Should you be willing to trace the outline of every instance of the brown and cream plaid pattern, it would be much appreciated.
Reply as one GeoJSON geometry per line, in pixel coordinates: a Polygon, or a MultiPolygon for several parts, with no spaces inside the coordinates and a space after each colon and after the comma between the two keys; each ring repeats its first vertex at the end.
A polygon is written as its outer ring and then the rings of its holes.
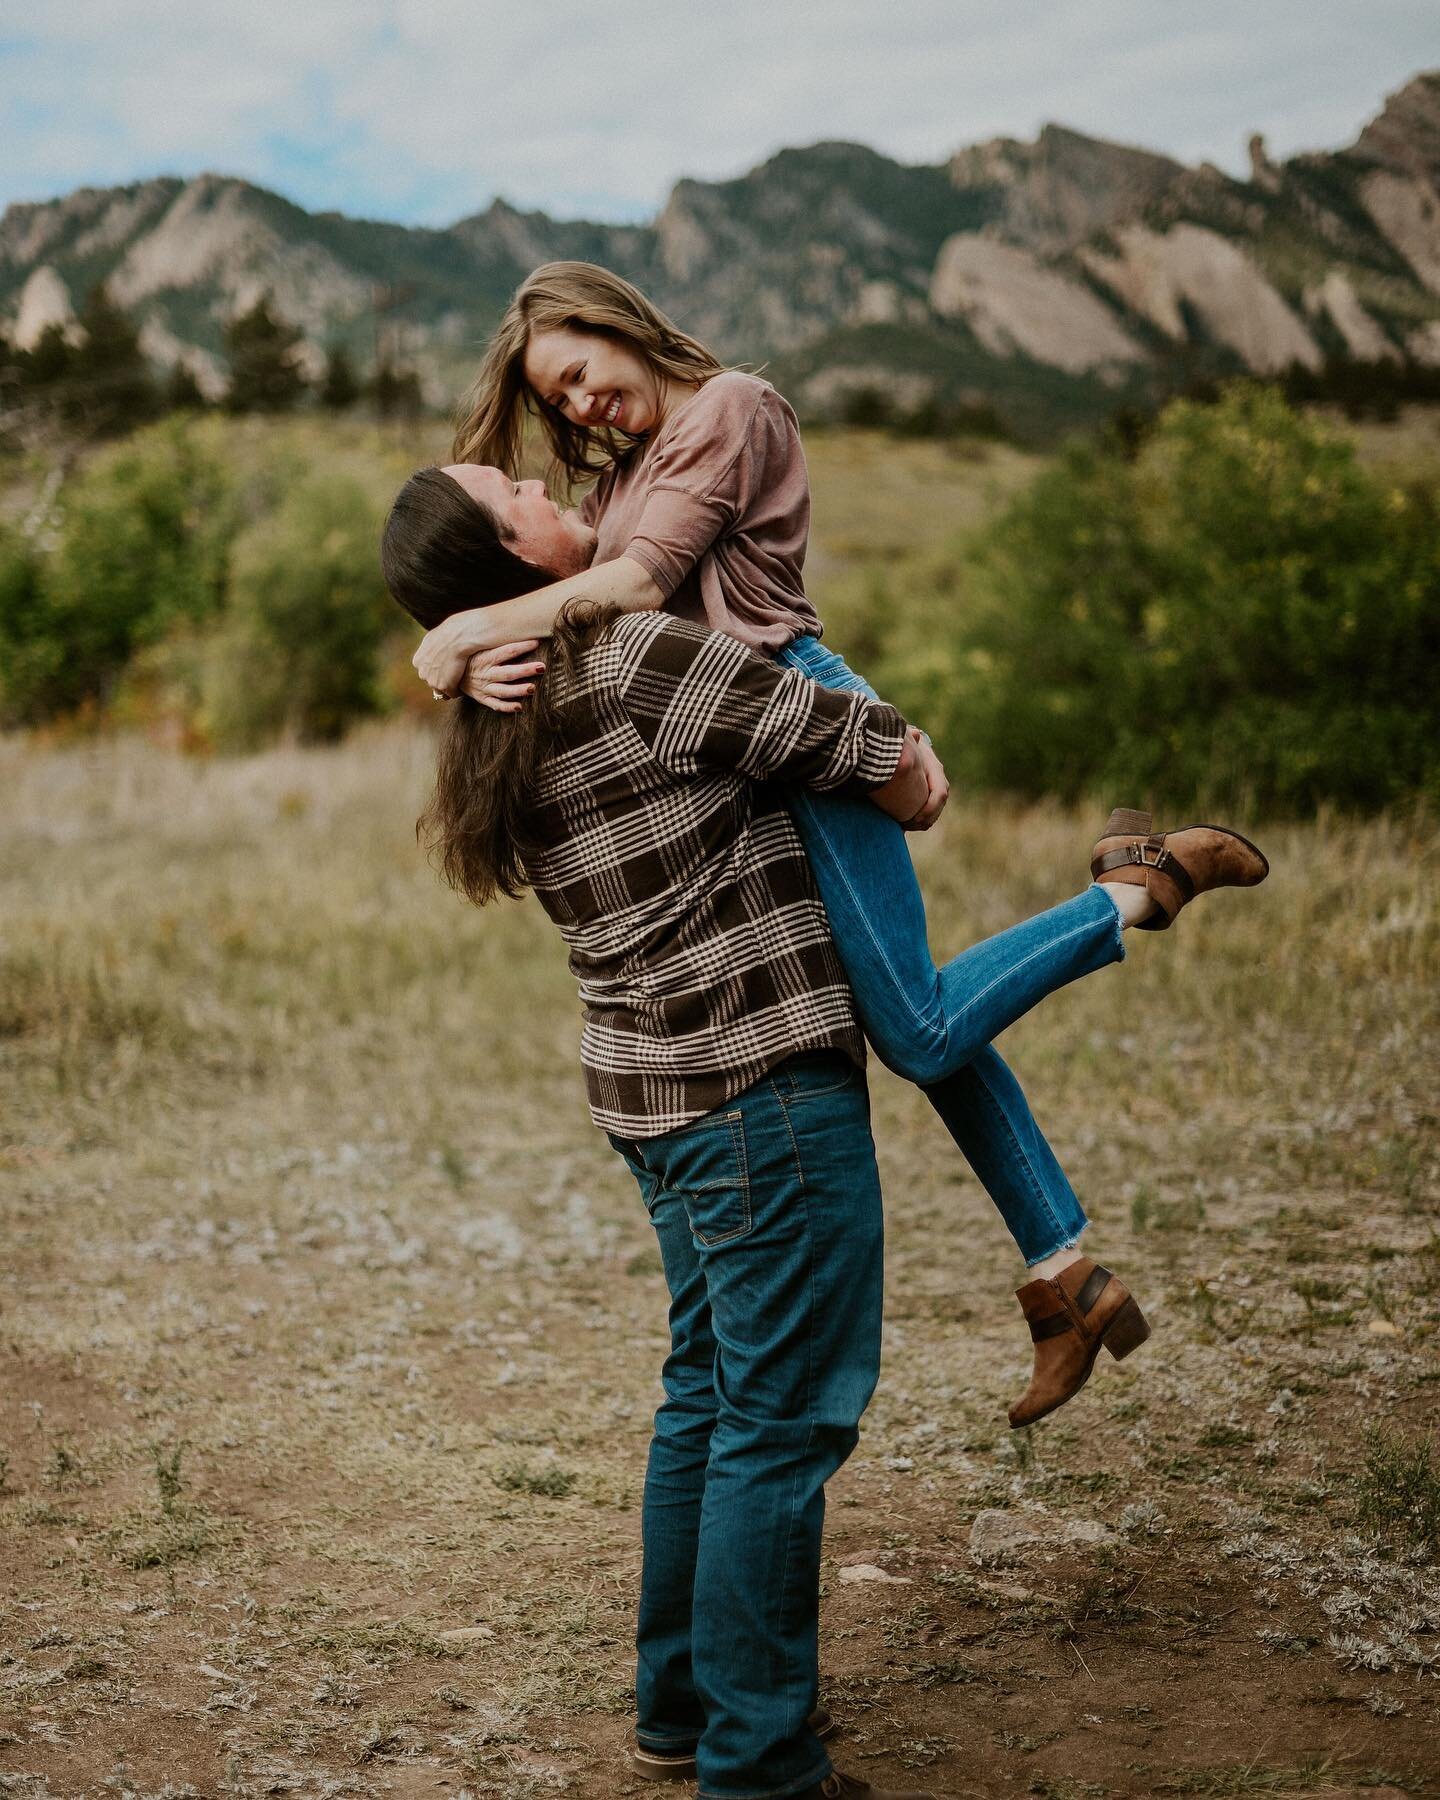
{"type": "Polygon", "coordinates": [[[565,672],[557,667],[548,678],[562,729],[538,771],[526,870],[537,896],[566,938],[585,1011],[581,1052],[592,1115],[600,1127],[632,1140],[659,1135],[714,1110],[796,1052],[833,1047],[863,1063],[864,1048],[851,997],[797,831],[772,780],[860,794],[889,781],[898,766],[906,725],[894,709],[855,693],[831,691],[748,650],[734,639],[655,612],[624,615],[565,672]]]}

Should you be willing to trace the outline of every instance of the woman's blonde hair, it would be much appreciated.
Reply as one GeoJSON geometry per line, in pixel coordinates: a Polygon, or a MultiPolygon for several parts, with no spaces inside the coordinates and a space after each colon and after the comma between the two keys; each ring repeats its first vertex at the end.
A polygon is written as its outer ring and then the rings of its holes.
{"type": "Polygon", "coordinates": [[[699,341],[681,331],[630,282],[597,265],[578,261],[555,261],[536,268],[519,287],[490,341],[477,376],[462,402],[452,454],[455,461],[497,466],[513,478],[519,475],[525,413],[536,415],[551,450],[554,474],[562,474],[567,483],[586,481],[609,466],[635,441],[626,434],[602,427],[588,428],[572,422],[533,394],[524,376],[523,359],[532,332],[571,327],[624,341],[660,375],[688,384],[701,384],[725,368],[699,341]]]}

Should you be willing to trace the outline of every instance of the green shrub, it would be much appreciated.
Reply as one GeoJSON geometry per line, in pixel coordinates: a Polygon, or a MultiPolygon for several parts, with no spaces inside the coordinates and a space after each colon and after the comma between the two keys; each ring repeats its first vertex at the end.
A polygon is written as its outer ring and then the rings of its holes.
{"type": "Polygon", "coordinates": [[[1402,1540],[1422,1550],[1440,1548],[1440,1470],[1432,1462],[1432,1443],[1426,1436],[1407,1439],[1400,1433],[1373,1427],[1366,1435],[1365,1461],[1354,1480],[1356,1518],[1361,1528],[1384,1538],[1402,1540]]]}
{"type": "Polygon", "coordinates": [[[12,722],[37,721],[104,697],[134,653],[185,620],[200,621],[216,613],[223,602],[228,541],[236,525],[225,468],[200,436],[184,422],[165,422],[97,458],[60,491],[55,540],[49,554],[25,577],[12,553],[0,578],[8,588],[0,607],[4,648],[15,647],[15,660],[6,659],[5,708],[12,722]],[[36,582],[26,597],[24,582],[36,582]]]}
{"type": "Polygon", "coordinates": [[[31,712],[32,697],[43,692],[62,649],[53,628],[43,591],[43,561],[37,547],[19,531],[0,524],[0,725],[23,724],[31,712]]]}
{"type": "Polygon", "coordinates": [[[576,1476],[571,1473],[552,1466],[536,1469],[522,1462],[502,1465],[491,1477],[496,1486],[507,1492],[523,1492],[542,1497],[561,1498],[568,1496],[576,1485],[576,1476]]]}
{"type": "Polygon", "coordinates": [[[1324,800],[1364,809],[1440,788],[1440,519],[1434,496],[1387,485],[1358,464],[1352,444],[1293,411],[1275,391],[1246,385],[1230,389],[1216,405],[1172,404],[1133,462],[1112,448],[1074,447],[961,553],[887,579],[869,612],[883,649],[876,683],[936,737],[957,782],[1072,798],[1087,792],[1169,806],[1232,802],[1302,813],[1324,800]]]}
{"type": "Polygon", "coordinates": [[[377,659],[382,640],[393,628],[393,608],[380,577],[377,550],[379,520],[363,488],[346,476],[313,477],[292,487],[275,512],[251,525],[233,545],[230,600],[224,619],[208,639],[203,680],[203,718],[214,743],[224,749],[244,749],[282,732],[307,740],[338,738],[352,719],[381,709],[377,659]]]}

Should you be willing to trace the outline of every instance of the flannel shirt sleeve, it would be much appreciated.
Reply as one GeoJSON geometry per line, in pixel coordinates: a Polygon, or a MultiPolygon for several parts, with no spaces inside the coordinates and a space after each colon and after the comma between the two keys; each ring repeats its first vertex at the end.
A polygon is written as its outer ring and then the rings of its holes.
{"type": "Polygon", "coordinates": [[[687,777],[718,770],[734,771],[756,780],[780,779],[817,789],[863,794],[886,784],[896,774],[905,741],[907,723],[893,707],[859,693],[831,690],[817,684],[799,670],[781,667],[730,637],[664,615],[647,615],[644,651],[631,661],[620,695],[628,717],[656,760],[674,775],[687,777]]]}

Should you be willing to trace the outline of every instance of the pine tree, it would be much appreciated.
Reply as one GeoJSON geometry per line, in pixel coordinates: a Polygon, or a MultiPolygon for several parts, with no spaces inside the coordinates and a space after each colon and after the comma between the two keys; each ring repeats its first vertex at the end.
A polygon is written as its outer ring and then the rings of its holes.
{"type": "Polygon", "coordinates": [[[20,404],[25,377],[22,360],[7,333],[0,329],[0,413],[12,411],[20,404]]]}
{"type": "Polygon", "coordinates": [[[163,401],[166,411],[198,411],[205,407],[206,399],[189,364],[178,360],[172,367],[163,390],[163,401]]]}
{"type": "Polygon", "coordinates": [[[269,294],[263,294],[248,311],[229,321],[224,334],[232,371],[225,404],[234,413],[290,410],[304,394],[307,386],[296,352],[303,334],[271,311],[269,294]]]}
{"type": "Polygon", "coordinates": [[[159,396],[148,364],[140,348],[138,329],[124,311],[114,304],[102,282],[91,290],[79,319],[82,338],[70,356],[65,411],[71,422],[101,435],[122,432],[154,416],[159,409],[159,396]]]}
{"type": "Polygon", "coordinates": [[[323,406],[330,410],[343,411],[354,405],[361,395],[361,386],[350,354],[343,345],[336,345],[330,351],[319,397],[323,406]]]}
{"type": "Polygon", "coordinates": [[[52,388],[67,378],[73,367],[74,351],[61,324],[51,323],[45,327],[29,351],[20,353],[27,386],[33,388],[52,388]]]}
{"type": "Polygon", "coordinates": [[[402,369],[383,359],[376,368],[369,385],[370,397],[380,418],[417,418],[423,409],[423,398],[418,375],[413,369],[402,369]]]}

